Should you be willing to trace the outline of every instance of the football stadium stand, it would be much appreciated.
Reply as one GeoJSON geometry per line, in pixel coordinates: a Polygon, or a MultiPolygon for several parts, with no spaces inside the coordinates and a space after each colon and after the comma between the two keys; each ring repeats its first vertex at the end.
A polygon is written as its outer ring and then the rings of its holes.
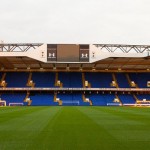
{"type": "Polygon", "coordinates": [[[36,93],[31,95],[30,94],[30,99],[32,99],[32,106],[50,106],[48,105],[57,106],[58,104],[58,102],[54,102],[54,98],[53,94],[48,94],[46,93],[42,94],[44,93],[39,94],[41,93],[36,93]]]}
{"type": "Polygon", "coordinates": [[[63,87],[67,87],[70,88],[68,87],[72,88],[70,87],[77,88],[82,88],[83,87],[82,84],[82,77],[81,73],[75,72],[71,73],[73,72],[67,73],[69,72],[61,72],[59,73],[58,74],[58,80],[62,83],[63,87]]]}
{"type": "Polygon", "coordinates": [[[25,87],[26,85],[27,80],[28,78],[28,74],[30,73],[22,72],[8,72],[10,73],[6,73],[5,80],[7,84],[7,87],[25,87]]]}
{"type": "Polygon", "coordinates": [[[35,87],[44,87],[42,88],[47,87],[54,87],[55,81],[55,73],[51,72],[44,72],[46,73],[42,72],[44,73],[40,72],[35,72],[33,73],[32,74],[32,80],[35,84],[35,87]]]}
{"type": "Polygon", "coordinates": [[[116,74],[118,85],[120,88],[129,88],[129,85],[126,77],[124,73],[118,73],[116,74]]]}
{"type": "Polygon", "coordinates": [[[98,73],[94,72],[96,73],[92,72],[94,73],[86,72],[85,75],[85,80],[87,80],[91,85],[91,87],[96,88],[109,88],[112,86],[110,85],[112,81],[112,74],[110,73],[98,73]]]}
{"type": "Polygon", "coordinates": [[[136,101],[135,101],[134,97],[130,94],[122,94],[118,95],[118,96],[122,102],[123,106],[125,104],[135,104],[136,101]]]}
{"type": "Polygon", "coordinates": [[[83,94],[77,93],[73,93],[75,94],[70,93],[66,94],[68,93],[61,93],[63,94],[58,94],[57,96],[61,101],[62,99],[62,105],[69,106],[69,105],[78,106],[79,105],[84,106],[85,105],[86,106],[90,104],[87,102],[83,102],[82,95],[83,94]]]}
{"type": "Polygon", "coordinates": [[[131,72],[130,77],[133,82],[134,80],[136,84],[137,82],[137,85],[141,88],[146,88],[147,86],[147,82],[150,81],[150,74],[148,73],[132,73],[131,72]]]}
{"type": "Polygon", "coordinates": [[[1,94],[1,99],[7,100],[6,101],[6,105],[8,106],[13,105],[11,106],[16,106],[21,105],[19,106],[25,105],[26,107],[27,103],[28,102],[24,102],[24,101],[26,94],[24,93],[4,93],[6,94],[1,94]]]}
{"type": "Polygon", "coordinates": [[[149,52],[150,46],[146,45],[124,45],[92,44],[44,44],[40,43],[18,44],[6,44],[4,43],[0,45],[0,100],[6,103],[7,106],[80,106],[137,106],[150,105],[150,69],[149,52]]]}

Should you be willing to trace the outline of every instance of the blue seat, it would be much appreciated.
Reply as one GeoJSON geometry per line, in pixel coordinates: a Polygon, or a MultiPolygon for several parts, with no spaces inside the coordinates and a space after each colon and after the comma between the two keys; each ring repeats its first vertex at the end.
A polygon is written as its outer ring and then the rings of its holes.
{"type": "Polygon", "coordinates": [[[128,84],[127,77],[126,79],[125,73],[116,73],[116,76],[119,88],[130,88],[130,85],[128,84]]]}
{"type": "Polygon", "coordinates": [[[123,104],[135,104],[136,102],[133,96],[129,94],[122,94],[118,95],[120,99],[123,104]]]}
{"type": "Polygon", "coordinates": [[[6,78],[5,78],[7,85],[7,87],[26,87],[26,84],[28,79],[29,73],[23,72],[9,72],[6,74],[6,78]]]}
{"type": "Polygon", "coordinates": [[[85,80],[86,80],[91,83],[91,87],[94,88],[110,88],[111,86],[110,85],[113,79],[112,78],[112,74],[110,73],[100,73],[90,72],[86,72],[85,75],[85,80]]]}
{"type": "Polygon", "coordinates": [[[79,88],[83,87],[82,84],[82,77],[81,73],[75,72],[59,72],[58,75],[58,80],[59,80],[63,83],[63,87],[70,88],[68,87],[73,88],[79,88]]]}
{"type": "Polygon", "coordinates": [[[91,105],[87,102],[83,102],[82,95],[83,94],[77,93],[64,93],[60,94],[57,94],[57,97],[61,99],[59,100],[62,100],[62,105],[67,106],[79,106],[77,105],[83,106],[87,106],[91,105]]]}
{"type": "Polygon", "coordinates": [[[148,73],[130,73],[129,75],[131,80],[135,82],[138,86],[140,88],[147,88],[147,81],[150,81],[150,74],[148,73]]]}
{"type": "Polygon", "coordinates": [[[43,93],[34,93],[36,94],[32,94],[29,96],[32,101],[31,105],[34,106],[57,106],[58,104],[58,102],[54,102],[54,95],[53,94],[49,94],[45,93],[47,94],[43,93]]]}
{"type": "Polygon", "coordinates": [[[55,81],[55,73],[51,72],[40,72],[42,73],[38,72],[34,73],[36,72],[32,73],[32,79],[35,84],[35,87],[54,87],[55,81]]]}
{"type": "Polygon", "coordinates": [[[24,102],[24,100],[26,96],[26,94],[24,93],[4,93],[6,94],[2,94],[1,97],[2,100],[6,100],[6,105],[9,106],[9,103],[23,103],[23,105],[27,105],[27,102],[24,102]]]}

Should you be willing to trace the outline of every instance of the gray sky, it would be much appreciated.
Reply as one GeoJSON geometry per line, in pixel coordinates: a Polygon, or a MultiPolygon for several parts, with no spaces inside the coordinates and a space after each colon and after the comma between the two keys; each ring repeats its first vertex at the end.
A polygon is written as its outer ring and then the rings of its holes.
{"type": "Polygon", "coordinates": [[[150,0],[0,0],[0,40],[4,40],[4,42],[12,42],[14,43],[19,42],[33,42],[56,43],[79,43],[120,44],[150,44],[150,0]]]}

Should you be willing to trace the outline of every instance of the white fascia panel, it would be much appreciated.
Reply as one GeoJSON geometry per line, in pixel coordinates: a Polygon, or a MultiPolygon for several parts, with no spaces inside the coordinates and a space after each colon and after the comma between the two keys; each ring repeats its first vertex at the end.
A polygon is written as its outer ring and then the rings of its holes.
{"type": "Polygon", "coordinates": [[[112,57],[120,57],[124,58],[126,57],[137,58],[141,58],[149,56],[148,52],[140,53],[123,53],[119,52],[121,53],[117,52],[108,52],[100,51],[100,49],[96,47],[97,46],[91,44],[90,47],[90,63],[91,63],[101,60],[112,57]]]}
{"type": "Polygon", "coordinates": [[[43,62],[47,62],[47,44],[44,44],[40,46],[34,49],[35,48],[30,48],[28,51],[24,52],[0,52],[0,57],[15,57],[13,56],[18,57],[27,57],[43,62]]]}

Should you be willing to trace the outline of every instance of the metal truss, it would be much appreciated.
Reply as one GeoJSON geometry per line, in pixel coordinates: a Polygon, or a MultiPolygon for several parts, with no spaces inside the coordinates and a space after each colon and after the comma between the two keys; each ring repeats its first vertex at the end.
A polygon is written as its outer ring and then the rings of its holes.
{"type": "Polygon", "coordinates": [[[111,52],[113,53],[118,51],[122,51],[124,53],[134,52],[139,53],[150,52],[150,45],[126,45],[112,44],[93,44],[97,47],[101,49],[99,50],[108,50],[106,51],[111,52]]]}
{"type": "Polygon", "coordinates": [[[0,52],[25,52],[32,48],[34,49],[44,44],[38,43],[33,43],[19,44],[5,44],[1,43],[0,46],[0,52]]]}
{"type": "MultiPolygon", "coordinates": [[[[114,44],[93,44],[101,50],[108,50],[106,51],[111,52],[113,53],[119,51],[123,52],[124,53],[134,52],[139,53],[150,52],[150,45],[130,45],[114,44]]],[[[44,44],[40,43],[31,43],[15,44],[10,44],[0,43],[0,52],[25,52],[32,48],[34,49],[44,44]]]]}

